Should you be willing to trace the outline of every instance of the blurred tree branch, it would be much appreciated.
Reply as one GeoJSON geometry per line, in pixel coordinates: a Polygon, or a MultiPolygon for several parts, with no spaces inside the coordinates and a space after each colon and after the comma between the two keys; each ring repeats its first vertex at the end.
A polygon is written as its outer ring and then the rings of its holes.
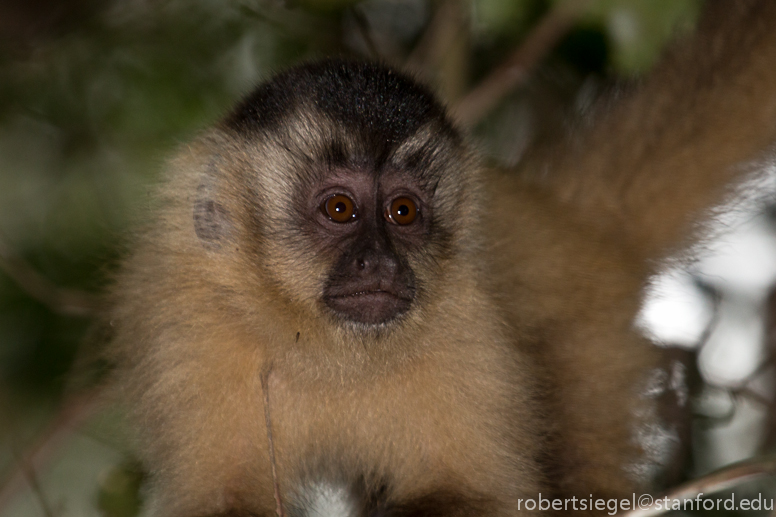
{"type": "Polygon", "coordinates": [[[376,59],[383,57],[375,42],[371,27],[368,20],[361,10],[351,7],[349,11],[353,17],[357,30],[367,49],[371,58],[376,59]]]}
{"type": "Polygon", "coordinates": [[[82,291],[60,288],[44,277],[11,250],[4,240],[0,235],[0,267],[9,277],[13,279],[22,290],[34,299],[45,305],[55,313],[71,316],[88,317],[95,315],[100,307],[98,296],[82,291]]]}
{"type": "Polygon", "coordinates": [[[497,67],[462,99],[453,108],[453,117],[466,126],[474,126],[484,118],[509,92],[527,80],[530,72],[555,46],[571,28],[589,4],[588,0],[560,2],[534,27],[519,47],[514,50],[502,64],[497,67]]]}
{"type": "Polygon", "coordinates": [[[655,503],[646,508],[635,509],[625,513],[623,517],[646,517],[660,515],[673,511],[670,505],[659,505],[658,503],[666,499],[682,501],[686,499],[692,499],[701,495],[708,495],[736,487],[746,482],[776,474],[776,457],[770,456],[744,461],[722,469],[687,483],[657,498],[655,503]]]}
{"type": "Polygon", "coordinates": [[[414,74],[424,82],[436,85],[439,91],[447,102],[453,102],[461,95],[468,72],[468,59],[469,43],[467,19],[461,1],[437,1],[432,17],[418,43],[404,62],[404,68],[414,74]]]}

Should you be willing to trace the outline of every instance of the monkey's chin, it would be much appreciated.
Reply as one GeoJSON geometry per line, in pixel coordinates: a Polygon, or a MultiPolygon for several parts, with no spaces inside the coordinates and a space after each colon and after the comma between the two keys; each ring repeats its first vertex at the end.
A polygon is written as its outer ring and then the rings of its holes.
{"type": "Polygon", "coordinates": [[[342,296],[332,296],[324,298],[326,305],[339,317],[351,322],[374,326],[387,323],[397,318],[409,310],[412,300],[400,297],[387,291],[377,290],[360,292],[342,296]]]}

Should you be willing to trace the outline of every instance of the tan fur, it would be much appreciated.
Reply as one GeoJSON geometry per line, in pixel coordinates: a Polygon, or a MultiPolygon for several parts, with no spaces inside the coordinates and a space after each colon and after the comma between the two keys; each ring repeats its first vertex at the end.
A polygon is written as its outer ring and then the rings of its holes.
{"type": "Polygon", "coordinates": [[[731,193],[731,188],[753,167],[746,165],[763,158],[776,136],[776,3],[765,1],[712,2],[695,37],[679,42],[643,85],[600,111],[588,130],[560,149],[553,149],[549,159],[531,162],[518,177],[496,177],[491,184],[495,207],[490,218],[492,254],[497,259],[496,288],[521,347],[532,352],[542,366],[548,411],[553,415],[547,467],[560,495],[620,497],[655,489],[654,479],[635,479],[629,469],[645,461],[645,452],[633,436],[654,414],[653,402],[641,396],[648,374],[661,363],[665,351],[649,344],[632,326],[648,276],[657,272],[662,259],[699,239],[702,219],[731,193]]]}
{"type": "MultiPolygon", "coordinates": [[[[170,168],[169,183],[163,187],[157,224],[138,241],[136,252],[126,263],[116,289],[116,347],[122,397],[135,409],[144,463],[151,469],[153,515],[207,515],[241,509],[265,516],[275,511],[260,376],[269,372],[269,393],[280,490],[290,500],[306,479],[331,475],[336,483],[342,472],[362,472],[377,481],[390,480],[392,497],[411,498],[443,486],[466,487],[466,491],[500,503],[489,512],[494,515],[513,515],[517,497],[536,497],[541,476],[534,463],[537,452],[529,367],[511,347],[492,301],[482,289],[478,242],[472,236],[478,224],[476,183],[472,183],[471,200],[441,198],[440,205],[465,206],[463,221],[453,221],[462,248],[455,261],[431,266],[418,262],[415,268],[426,286],[421,313],[412,313],[400,327],[376,336],[334,326],[316,306],[316,283],[326,264],[325,256],[317,263],[300,262],[271,231],[286,224],[288,174],[283,167],[297,167],[270,144],[257,147],[236,142],[217,129],[184,150],[170,168]],[[227,248],[208,250],[195,235],[191,219],[191,204],[203,175],[215,158],[219,168],[212,187],[228,213],[241,215],[227,248]],[[255,230],[242,193],[247,185],[266,185],[264,226],[255,230]]],[[[314,148],[318,126],[302,120],[288,124],[307,135],[298,141],[314,148]]],[[[434,134],[423,130],[395,153],[421,144],[434,134]]],[[[467,164],[464,178],[474,181],[478,172],[467,164]]],[[[461,155],[455,163],[471,164],[470,159],[461,155]]]]}

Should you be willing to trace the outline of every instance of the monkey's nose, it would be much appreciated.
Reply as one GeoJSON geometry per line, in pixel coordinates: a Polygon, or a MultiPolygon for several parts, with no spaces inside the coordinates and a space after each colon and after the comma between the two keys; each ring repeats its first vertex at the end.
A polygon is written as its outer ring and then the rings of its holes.
{"type": "Polygon", "coordinates": [[[375,250],[365,250],[354,259],[355,268],[360,271],[368,273],[376,269],[380,260],[378,254],[375,250]]]}
{"type": "Polygon", "coordinates": [[[376,274],[391,275],[396,272],[397,266],[395,257],[390,253],[378,250],[366,250],[357,255],[353,262],[354,268],[361,274],[376,274]]]}

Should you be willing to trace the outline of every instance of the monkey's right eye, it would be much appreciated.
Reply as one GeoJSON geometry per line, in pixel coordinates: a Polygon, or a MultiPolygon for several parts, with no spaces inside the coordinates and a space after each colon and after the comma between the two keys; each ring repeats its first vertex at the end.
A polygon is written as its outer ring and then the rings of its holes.
{"type": "Polygon", "coordinates": [[[353,201],[348,197],[342,194],[338,194],[330,197],[324,201],[322,208],[325,214],[334,221],[340,223],[345,223],[355,218],[356,216],[355,207],[353,201]]]}

